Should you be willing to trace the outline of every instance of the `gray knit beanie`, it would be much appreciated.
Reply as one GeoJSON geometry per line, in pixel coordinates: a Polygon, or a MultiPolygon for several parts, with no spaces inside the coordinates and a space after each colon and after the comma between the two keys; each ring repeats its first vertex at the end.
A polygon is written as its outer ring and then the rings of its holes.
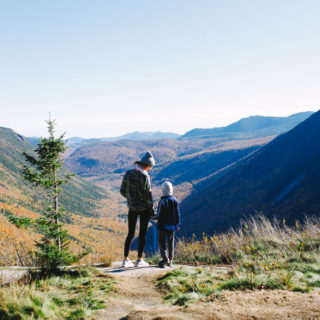
{"type": "Polygon", "coordinates": [[[153,157],[153,156],[150,151],[147,151],[143,157],[142,157],[140,161],[136,161],[135,163],[137,164],[141,164],[150,166],[154,166],[155,165],[155,161],[153,157]]]}
{"type": "Polygon", "coordinates": [[[173,186],[171,182],[167,181],[165,181],[162,185],[162,191],[164,196],[168,196],[173,195],[173,186]]]}

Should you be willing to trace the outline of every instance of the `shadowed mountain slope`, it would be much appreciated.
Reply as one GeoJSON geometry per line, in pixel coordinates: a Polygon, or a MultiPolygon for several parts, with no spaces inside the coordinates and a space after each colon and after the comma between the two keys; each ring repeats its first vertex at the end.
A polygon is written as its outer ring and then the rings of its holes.
{"type": "Polygon", "coordinates": [[[246,148],[220,151],[203,152],[179,158],[168,163],[165,163],[154,169],[152,173],[153,178],[153,182],[159,184],[165,180],[170,180],[175,185],[186,182],[190,183],[204,178],[219,170],[228,166],[248,155],[261,147],[262,146],[254,146],[246,148]]]}
{"type": "Polygon", "coordinates": [[[320,215],[320,110],[286,134],[281,135],[249,157],[240,162],[236,167],[224,174],[213,175],[197,184],[195,192],[182,202],[184,217],[183,230],[188,234],[205,232],[211,234],[217,231],[222,231],[238,224],[240,218],[254,214],[259,210],[269,217],[286,218],[288,223],[294,223],[295,219],[299,219],[306,215],[320,215]]]}

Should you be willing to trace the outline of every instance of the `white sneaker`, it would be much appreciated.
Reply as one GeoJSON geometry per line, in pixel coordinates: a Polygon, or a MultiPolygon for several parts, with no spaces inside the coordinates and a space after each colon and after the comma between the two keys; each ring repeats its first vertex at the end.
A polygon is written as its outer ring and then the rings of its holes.
{"type": "Polygon", "coordinates": [[[134,267],[134,264],[129,260],[123,260],[122,267],[125,268],[134,267]]]}
{"type": "Polygon", "coordinates": [[[141,259],[142,260],[137,260],[135,266],[138,267],[144,267],[149,266],[149,264],[143,260],[141,259]]]}

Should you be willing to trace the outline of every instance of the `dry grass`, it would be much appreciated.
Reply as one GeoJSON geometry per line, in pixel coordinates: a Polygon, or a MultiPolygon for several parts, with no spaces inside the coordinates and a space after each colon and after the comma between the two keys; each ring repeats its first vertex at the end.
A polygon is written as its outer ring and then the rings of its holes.
{"type": "MultiPolygon", "coordinates": [[[[222,234],[215,235],[211,237],[204,235],[199,241],[195,237],[188,241],[184,239],[177,243],[176,258],[177,262],[197,265],[228,264],[232,267],[232,272],[226,277],[215,283],[211,289],[212,294],[225,290],[268,289],[281,289],[304,292],[320,288],[320,218],[306,218],[303,224],[296,223],[295,227],[288,227],[284,221],[280,222],[276,220],[272,222],[260,214],[259,216],[242,222],[241,228],[222,234]]],[[[179,299],[185,299],[183,288],[187,285],[181,286],[183,279],[177,275],[178,283],[169,288],[169,293],[179,293],[179,299]]],[[[213,280],[211,276],[206,275],[207,281],[213,280]]],[[[191,290],[188,294],[196,292],[200,290],[191,290]]],[[[182,277],[186,280],[188,276],[182,277]]]]}
{"type": "Polygon", "coordinates": [[[219,234],[209,237],[204,234],[201,240],[195,238],[189,239],[183,239],[177,243],[176,254],[178,261],[196,264],[201,264],[205,263],[212,264],[221,263],[226,264],[236,264],[242,259],[244,254],[254,254],[254,251],[260,251],[262,246],[265,251],[271,251],[276,248],[282,252],[301,255],[304,253],[309,253],[317,255],[320,244],[320,218],[313,217],[305,219],[304,223],[300,224],[297,221],[295,227],[290,227],[286,226],[285,221],[280,222],[275,219],[271,221],[262,215],[259,215],[242,222],[241,227],[237,230],[231,230],[230,232],[219,234]]]}

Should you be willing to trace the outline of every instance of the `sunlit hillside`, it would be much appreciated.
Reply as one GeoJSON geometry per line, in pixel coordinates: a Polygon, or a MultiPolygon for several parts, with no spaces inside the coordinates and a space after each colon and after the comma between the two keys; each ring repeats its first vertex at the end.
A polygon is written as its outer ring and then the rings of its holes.
{"type": "MultiPolygon", "coordinates": [[[[35,217],[41,215],[45,204],[42,200],[41,191],[27,183],[23,179],[21,172],[24,163],[22,152],[32,153],[34,148],[25,138],[10,129],[0,128],[0,237],[0,265],[23,264],[33,264],[32,253],[34,249],[34,241],[38,236],[29,230],[19,229],[9,223],[5,215],[14,215],[26,217],[35,217]]],[[[122,219],[118,218],[119,209],[110,196],[105,190],[75,176],[66,186],[61,201],[67,211],[63,219],[66,224],[66,228],[74,238],[72,244],[73,249],[77,252],[91,247],[92,252],[89,256],[85,257],[85,261],[96,262],[120,255],[121,250],[118,242],[123,242],[125,226],[122,219]]]]}

